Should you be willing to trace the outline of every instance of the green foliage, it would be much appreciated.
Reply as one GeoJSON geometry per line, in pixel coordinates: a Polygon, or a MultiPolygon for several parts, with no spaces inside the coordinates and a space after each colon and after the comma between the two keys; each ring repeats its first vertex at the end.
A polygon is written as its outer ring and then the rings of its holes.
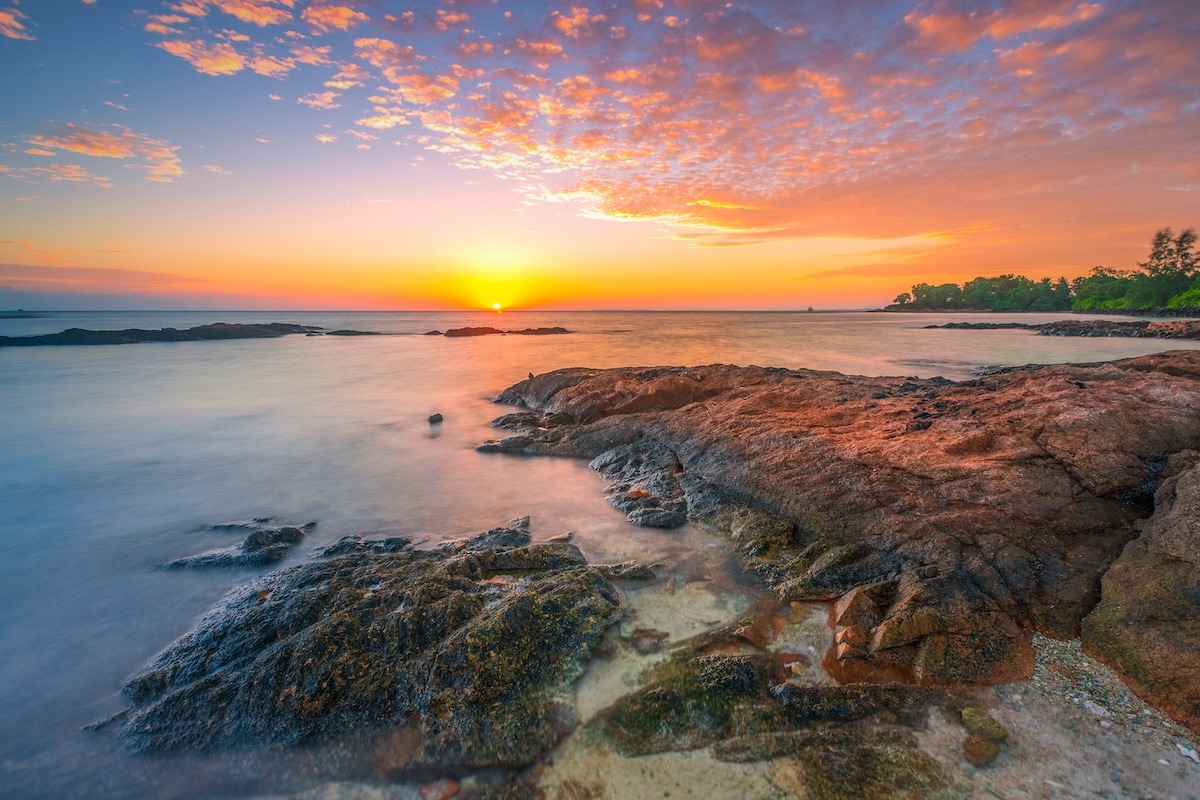
{"type": "Polygon", "coordinates": [[[1200,253],[1196,251],[1197,230],[1189,228],[1176,235],[1171,228],[1163,228],[1154,235],[1148,260],[1139,264],[1137,270],[1118,270],[1110,267],[1096,266],[1090,275],[1068,282],[1065,278],[1033,280],[1013,274],[975,278],[959,286],[951,283],[934,286],[922,282],[896,297],[892,308],[907,310],[972,311],[1106,311],[1125,312],[1167,308],[1200,308],[1200,253]]]}
{"type": "Polygon", "coordinates": [[[1071,287],[1062,277],[1056,282],[1046,278],[1036,282],[1028,278],[1011,274],[1006,274],[992,278],[976,278],[960,286],[950,283],[933,286],[924,283],[915,285],[910,293],[904,293],[896,298],[895,305],[915,310],[1055,311],[1070,309],[1071,287]]]}

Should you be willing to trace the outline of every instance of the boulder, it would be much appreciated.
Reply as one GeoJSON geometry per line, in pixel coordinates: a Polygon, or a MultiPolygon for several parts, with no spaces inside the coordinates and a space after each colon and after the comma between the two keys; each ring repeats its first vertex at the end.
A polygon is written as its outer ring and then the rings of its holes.
{"type": "Polygon", "coordinates": [[[373,546],[350,539],[350,554],[285,569],[238,588],[186,634],[145,665],[122,691],[131,706],[113,722],[123,740],[136,751],[159,752],[259,746],[283,747],[376,731],[405,747],[389,749],[388,775],[422,774],[424,768],[516,767],[526,765],[562,738],[575,723],[562,691],[578,676],[604,630],[620,615],[618,591],[568,543],[494,549],[477,538],[470,547],[423,551],[373,546]]]}
{"type": "Polygon", "coordinates": [[[1173,455],[1166,463],[1164,478],[1156,494],[1156,512],[1141,535],[1129,543],[1101,581],[1100,604],[1083,620],[1082,639],[1085,652],[1113,668],[1138,695],[1200,734],[1200,452],[1190,451],[1173,455]]]}
{"type": "MultiPolygon", "coordinates": [[[[269,565],[282,560],[292,548],[304,538],[306,526],[302,528],[293,526],[271,527],[258,527],[254,523],[254,529],[240,545],[213,550],[169,562],[162,565],[163,569],[254,567],[269,565]]],[[[222,523],[223,529],[231,530],[242,523],[222,523]]]]}

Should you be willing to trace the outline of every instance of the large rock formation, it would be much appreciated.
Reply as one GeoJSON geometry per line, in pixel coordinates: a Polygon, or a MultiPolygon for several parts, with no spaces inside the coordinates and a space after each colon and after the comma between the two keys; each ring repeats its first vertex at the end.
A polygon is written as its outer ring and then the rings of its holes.
{"type": "Polygon", "coordinates": [[[1200,445],[1200,352],[1181,351],[1103,364],[1024,368],[968,382],[843,376],[835,373],[716,365],[696,368],[568,369],[533,377],[502,392],[497,401],[534,409],[496,421],[515,435],[483,446],[501,452],[584,456],[613,481],[609,498],[637,521],[677,521],[677,511],[728,530],[744,560],[789,599],[836,600],[837,645],[832,668],[862,675],[862,668],[897,671],[921,683],[992,682],[1025,677],[1032,669],[1031,631],[1071,638],[1099,598],[1099,577],[1136,533],[1168,455],[1200,445]]]}
{"type": "Polygon", "coordinates": [[[385,772],[395,775],[433,765],[443,768],[506,767],[526,765],[568,733],[574,723],[572,709],[558,695],[581,671],[600,635],[620,613],[618,594],[603,568],[588,567],[576,546],[563,542],[532,544],[520,520],[470,540],[433,551],[412,551],[402,539],[387,540],[378,547],[348,538],[330,551],[347,554],[275,572],[234,591],[219,608],[150,662],[123,690],[132,707],[112,721],[130,747],[145,751],[293,745],[366,731],[386,731],[391,743],[385,772]]]}
{"type": "Polygon", "coordinates": [[[1136,693],[1200,733],[1200,452],[1189,451],[1171,456],[1156,496],[1156,512],[1143,534],[1129,544],[1103,577],[1101,602],[1083,621],[1082,640],[1087,653],[1117,670],[1136,693]]]}

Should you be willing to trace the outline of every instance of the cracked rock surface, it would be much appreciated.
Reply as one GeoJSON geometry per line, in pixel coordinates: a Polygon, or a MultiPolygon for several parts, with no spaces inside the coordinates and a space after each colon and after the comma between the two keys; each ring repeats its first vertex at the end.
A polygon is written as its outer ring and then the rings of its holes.
{"type": "Polygon", "coordinates": [[[1100,600],[1100,577],[1137,533],[1169,456],[1200,447],[1200,352],[1177,351],[1108,363],[1017,368],[962,383],[935,379],[855,377],[829,372],[720,365],[686,368],[566,369],[534,377],[505,390],[496,401],[526,408],[493,423],[509,435],[480,448],[497,452],[585,457],[612,482],[608,499],[637,523],[671,527],[685,517],[707,521],[731,535],[744,564],[777,588],[783,598],[836,601],[836,668],[897,670],[919,683],[937,684],[1002,682],[1028,676],[1033,666],[1032,631],[1063,639],[1079,635],[1081,621],[1100,600]]]}

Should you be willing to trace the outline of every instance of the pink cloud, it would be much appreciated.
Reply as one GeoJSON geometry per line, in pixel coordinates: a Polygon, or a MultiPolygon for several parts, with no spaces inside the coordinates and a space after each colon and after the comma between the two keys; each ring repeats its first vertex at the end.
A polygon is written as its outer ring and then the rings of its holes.
{"type": "Polygon", "coordinates": [[[334,101],[341,95],[337,92],[333,91],[324,91],[326,92],[314,93],[299,98],[297,102],[308,106],[315,109],[324,109],[329,110],[340,108],[341,104],[334,101]]]}
{"type": "Polygon", "coordinates": [[[223,42],[208,44],[201,40],[170,40],[157,44],[159,48],[188,62],[200,73],[211,75],[230,75],[241,71],[246,65],[246,59],[230,44],[223,42]]]}
{"type": "Polygon", "coordinates": [[[369,21],[368,15],[347,6],[325,3],[309,5],[301,14],[302,19],[310,25],[315,30],[322,33],[334,30],[345,31],[352,27],[369,21]]]}
{"type": "Polygon", "coordinates": [[[171,182],[184,174],[178,154],[179,146],[135,132],[120,125],[88,126],[67,123],[57,131],[34,136],[28,141],[35,147],[49,151],[66,151],[100,158],[133,159],[142,161],[147,174],[146,179],[161,182],[171,182]]]}
{"type": "Polygon", "coordinates": [[[293,20],[291,10],[294,6],[294,0],[186,0],[172,6],[173,10],[192,17],[204,17],[210,8],[214,8],[243,22],[262,27],[273,25],[285,24],[293,20]]]}

